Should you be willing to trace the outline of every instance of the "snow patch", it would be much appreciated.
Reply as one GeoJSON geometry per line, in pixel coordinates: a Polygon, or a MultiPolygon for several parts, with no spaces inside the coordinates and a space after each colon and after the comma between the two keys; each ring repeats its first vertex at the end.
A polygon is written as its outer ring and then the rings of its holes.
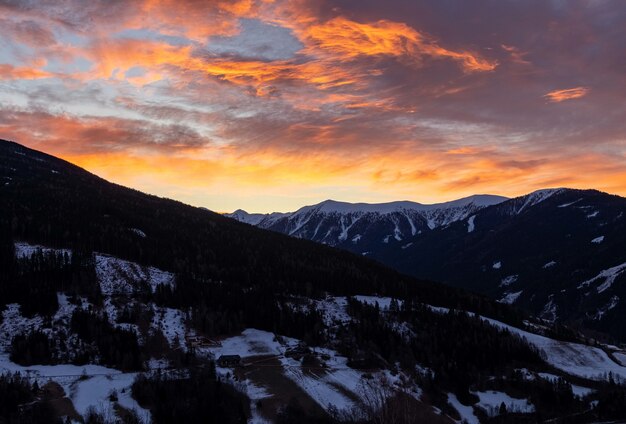
{"type": "MultiPolygon", "coordinates": [[[[381,310],[389,310],[393,299],[389,297],[368,296],[362,295],[358,295],[353,297],[360,302],[372,306],[378,305],[381,310]]],[[[399,307],[403,301],[396,300],[399,307]]]]}
{"type": "Polygon", "coordinates": [[[622,264],[602,271],[594,277],[581,283],[577,288],[582,289],[588,287],[593,283],[599,280],[605,280],[602,284],[597,287],[597,293],[601,293],[609,289],[620,275],[626,270],[626,263],[622,264]]]}
{"type": "Polygon", "coordinates": [[[604,236],[600,236],[596,238],[595,237],[592,241],[591,239],[591,243],[599,244],[603,242],[605,237],[604,236]]]}
{"type": "Polygon", "coordinates": [[[461,418],[461,422],[465,422],[468,424],[480,424],[480,420],[476,416],[474,413],[474,410],[472,406],[467,406],[462,404],[454,394],[450,393],[448,395],[448,401],[459,414],[461,418]]]}
{"type": "Polygon", "coordinates": [[[540,317],[549,321],[555,321],[557,318],[557,305],[554,303],[552,294],[551,296],[550,294],[549,300],[546,304],[542,310],[540,314],[540,317]]]}
{"type": "Polygon", "coordinates": [[[523,290],[521,291],[511,293],[507,293],[497,302],[508,304],[514,304],[523,292],[523,290]]]}
{"type": "Polygon", "coordinates": [[[468,222],[468,233],[470,233],[474,231],[475,229],[475,222],[474,222],[476,217],[477,216],[473,215],[468,219],[467,224],[468,222]]]}
{"type": "Polygon", "coordinates": [[[621,299],[617,296],[612,296],[608,303],[601,308],[597,311],[594,317],[594,320],[600,320],[602,319],[604,315],[617,306],[620,300],[621,299]]]}
{"type": "Polygon", "coordinates": [[[514,214],[519,214],[525,209],[536,205],[546,200],[555,194],[563,191],[563,189],[544,189],[536,191],[525,196],[525,200],[521,207],[514,211],[514,214]]]}
{"type": "Polygon", "coordinates": [[[187,350],[186,343],[186,337],[185,314],[181,311],[176,309],[159,307],[154,307],[154,314],[151,326],[161,331],[170,345],[174,350],[179,348],[185,351],[187,350]]]}
{"type": "Polygon", "coordinates": [[[562,208],[568,207],[582,200],[582,198],[580,198],[572,202],[564,204],[562,204],[557,207],[562,208]]]}
{"type": "Polygon", "coordinates": [[[146,238],[146,234],[142,230],[135,228],[129,228],[129,230],[137,235],[142,238],[146,238]]]}
{"type": "Polygon", "coordinates": [[[102,292],[104,296],[119,295],[129,295],[134,293],[141,288],[142,283],[148,284],[153,293],[159,284],[171,286],[174,284],[174,275],[156,268],[141,266],[135,263],[116,258],[108,255],[100,254],[96,254],[96,271],[102,292]]]}
{"type": "Polygon", "coordinates": [[[27,243],[21,242],[15,242],[15,249],[16,257],[19,258],[30,257],[35,253],[40,250],[45,254],[51,252],[65,255],[66,254],[71,255],[72,251],[69,249],[59,249],[51,248],[39,245],[35,245],[27,243]]]}
{"type": "Polygon", "coordinates": [[[501,280],[500,287],[507,287],[513,284],[517,281],[519,276],[517,275],[509,275],[501,280]]]}
{"type": "Polygon", "coordinates": [[[142,408],[131,398],[131,387],[137,373],[126,373],[113,369],[91,364],[79,366],[67,364],[59,365],[37,365],[25,367],[14,363],[9,360],[8,355],[2,354],[0,358],[0,373],[19,373],[43,385],[49,380],[55,381],[63,388],[66,394],[72,401],[78,413],[84,416],[89,408],[93,406],[98,410],[104,412],[109,416],[114,416],[114,405],[109,399],[109,395],[112,391],[116,391],[118,395],[118,402],[121,406],[133,410],[147,423],[151,422],[150,412],[142,408]]]}
{"type": "Polygon", "coordinates": [[[480,400],[477,404],[488,416],[493,417],[500,415],[500,406],[504,403],[507,413],[531,413],[535,412],[535,406],[526,399],[518,399],[510,396],[503,392],[493,391],[486,391],[484,392],[471,392],[479,397],[480,400]]]}

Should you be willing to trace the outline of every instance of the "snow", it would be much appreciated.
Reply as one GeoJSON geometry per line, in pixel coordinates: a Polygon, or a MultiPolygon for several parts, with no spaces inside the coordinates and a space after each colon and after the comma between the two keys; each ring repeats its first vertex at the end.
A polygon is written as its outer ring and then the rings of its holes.
{"type": "Polygon", "coordinates": [[[519,399],[511,397],[503,392],[493,391],[479,392],[481,391],[471,392],[478,396],[480,400],[477,405],[482,409],[491,417],[499,415],[499,410],[502,403],[504,403],[507,409],[507,412],[526,413],[531,413],[535,411],[535,407],[527,399],[519,399]]]}
{"type": "Polygon", "coordinates": [[[84,416],[90,407],[94,407],[98,410],[108,411],[113,416],[113,406],[109,399],[109,395],[114,391],[117,393],[118,403],[125,408],[136,411],[140,417],[149,422],[150,418],[150,412],[140,407],[136,401],[131,397],[131,386],[137,374],[131,373],[118,373],[120,374],[95,375],[86,379],[79,379],[70,384],[70,396],[78,413],[84,416]]]}
{"type": "Polygon", "coordinates": [[[612,296],[608,303],[601,308],[597,311],[594,317],[595,320],[601,320],[605,314],[617,306],[620,300],[619,296],[614,295],[616,296],[612,296]]]}
{"type": "Polygon", "coordinates": [[[620,364],[626,367],[626,352],[613,352],[613,355],[617,360],[620,364]]]}
{"type": "Polygon", "coordinates": [[[564,204],[562,204],[557,207],[562,208],[568,207],[582,200],[582,198],[580,198],[572,202],[564,204]]]}
{"type": "Polygon", "coordinates": [[[540,372],[536,374],[543,379],[551,382],[554,383],[561,378],[560,376],[553,374],[544,372],[540,372]]]}
{"type": "Polygon", "coordinates": [[[588,388],[571,384],[573,394],[578,397],[583,398],[595,392],[595,390],[588,388]]]}
{"type": "Polygon", "coordinates": [[[411,235],[415,236],[417,233],[417,229],[412,219],[409,215],[408,213],[404,213],[404,215],[411,228],[411,235]]]}
{"type": "Polygon", "coordinates": [[[427,226],[431,229],[458,221],[466,219],[477,210],[482,208],[500,203],[508,199],[502,196],[484,195],[475,195],[468,197],[448,202],[433,204],[424,204],[408,201],[400,201],[376,204],[362,203],[352,203],[329,200],[313,205],[305,206],[294,212],[265,214],[250,214],[242,210],[238,210],[225,216],[253,225],[265,228],[270,228],[282,219],[287,221],[280,224],[288,235],[303,237],[333,244],[347,240],[348,231],[355,222],[368,215],[371,220],[379,219],[384,216],[392,219],[395,225],[394,232],[390,237],[401,240],[403,235],[399,225],[401,219],[406,219],[413,236],[419,233],[416,222],[425,221],[427,226]],[[336,240],[324,240],[331,235],[332,229],[322,238],[316,237],[321,223],[325,221],[327,215],[336,220],[333,226],[341,231],[336,240]],[[302,229],[313,220],[319,220],[318,224],[312,237],[308,232],[301,234],[302,229]]]}
{"type": "Polygon", "coordinates": [[[587,219],[596,217],[599,213],[599,211],[595,211],[587,215],[587,219]]]}
{"type": "Polygon", "coordinates": [[[340,241],[344,241],[346,240],[348,236],[348,232],[353,225],[358,221],[359,217],[358,216],[355,220],[352,216],[351,221],[349,225],[346,225],[346,221],[347,217],[345,216],[341,216],[340,221],[341,228],[341,232],[337,239],[340,241]]]}
{"type": "Polygon", "coordinates": [[[457,411],[461,417],[461,422],[465,421],[469,424],[480,424],[479,420],[474,413],[473,407],[463,405],[454,394],[450,393],[448,395],[448,401],[457,411]]]}
{"type": "Polygon", "coordinates": [[[33,254],[40,250],[44,253],[53,252],[71,255],[71,249],[57,249],[46,247],[39,245],[35,245],[22,242],[15,242],[15,253],[18,258],[29,257],[33,254]]]}
{"type": "Polygon", "coordinates": [[[600,236],[596,238],[595,238],[592,240],[591,241],[592,243],[599,244],[603,242],[605,237],[604,236],[600,236]]]}
{"type": "Polygon", "coordinates": [[[355,235],[352,239],[353,244],[354,243],[358,243],[362,237],[360,234],[355,235]]]}
{"type": "Polygon", "coordinates": [[[170,308],[154,307],[154,314],[152,322],[152,328],[160,330],[168,341],[169,345],[174,349],[179,348],[186,352],[186,337],[185,314],[179,310],[170,308]]]}
{"type": "Polygon", "coordinates": [[[514,214],[519,214],[525,209],[536,205],[544,201],[554,195],[558,193],[563,191],[565,189],[545,189],[541,190],[538,190],[527,195],[522,197],[521,199],[526,199],[520,208],[514,211],[514,214]]]}
{"type": "MultiPolygon", "coordinates": [[[[328,327],[332,327],[338,324],[346,323],[351,321],[351,318],[347,311],[347,297],[335,297],[329,296],[323,300],[311,300],[312,303],[317,311],[323,314],[325,325],[328,327]]],[[[386,297],[357,295],[353,298],[359,302],[374,306],[377,304],[382,311],[389,310],[393,298],[386,297]]],[[[401,306],[401,301],[398,301],[398,305],[401,306]]]]}
{"type": "Polygon", "coordinates": [[[327,327],[332,327],[338,323],[345,323],[350,321],[351,319],[346,309],[347,307],[347,299],[344,297],[330,297],[320,301],[314,300],[315,309],[323,314],[324,318],[324,322],[327,327]]]}
{"type": "Polygon", "coordinates": [[[512,304],[516,302],[519,297],[523,292],[523,290],[521,291],[511,293],[507,293],[497,302],[508,304],[512,304]]]}
{"type": "Polygon", "coordinates": [[[290,214],[275,212],[270,214],[266,214],[258,213],[251,214],[243,210],[239,209],[234,212],[229,214],[225,214],[225,216],[235,219],[238,221],[252,225],[259,225],[262,221],[267,220],[274,221],[290,214]]]}
{"type": "MultiPolygon", "coordinates": [[[[256,329],[248,328],[241,335],[228,338],[221,341],[221,346],[206,348],[216,359],[223,355],[238,355],[244,358],[256,358],[246,364],[246,368],[253,367],[256,361],[266,361],[268,356],[277,358],[282,366],[284,375],[291,380],[317,403],[326,410],[332,405],[339,410],[351,410],[358,405],[357,399],[361,399],[364,395],[364,372],[352,369],[347,365],[348,359],[330,349],[322,348],[314,348],[315,353],[325,356],[323,369],[313,368],[303,368],[299,360],[283,356],[287,348],[298,346],[299,340],[282,336],[278,337],[272,333],[256,329]],[[256,357],[266,357],[260,359],[256,357]]],[[[251,399],[269,397],[268,393],[261,387],[255,386],[246,379],[242,383],[251,399]]],[[[390,383],[392,387],[398,387],[403,383],[403,379],[391,376],[387,371],[373,374],[376,382],[384,379],[390,383]]],[[[408,389],[412,395],[418,397],[422,394],[419,388],[414,386],[408,389]]],[[[218,374],[225,376],[232,370],[218,368],[218,374]]],[[[324,304],[332,305],[337,303],[327,300],[324,304]]]]}
{"type": "Polygon", "coordinates": [[[468,219],[467,224],[468,222],[468,233],[472,233],[475,229],[475,222],[474,222],[476,217],[477,216],[473,215],[468,219]]]}
{"type": "Polygon", "coordinates": [[[555,321],[557,318],[557,306],[554,302],[553,299],[553,295],[549,295],[549,301],[545,304],[540,314],[540,317],[547,320],[551,321],[555,321]]]}
{"type": "MultiPolygon", "coordinates": [[[[578,385],[570,384],[572,388],[572,392],[574,395],[582,398],[594,392],[595,390],[578,385]]],[[[537,373],[543,379],[554,383],[558,381],[560,377],[556,375],[548,373],[537,373]]]]}
{"type": "Polygon", "coordinates": [[[410,242],[400,247],[403,248],[401,249],[405,249],[408,248],[413,245],[413,242],[410,242]]]}
{"type": "Polygon", "coordinates": [[[508,199],[502,196],[488,195],[475,195],[448,202],[433,204],[423,204],[410,201],[397,201],[385,203],[372,204],[366,203],[351,203],[332,200],[327,200],[315,205],[306,206],[293,213],[293,215],[309,212],[313,210],[317,212],[346,214],[355,213],[371,213],[388,214],[400,211],[408,210],[421,211],[429,211],[437,209],[445,209],[460,208],[465,206],[472,205],[479,207],[485,207],[501,203],[508,199]]]}
{"type": "Polygon", "coordinates": [[[238,355],[243,358],[266,355],[276,356],[281,354],[283,349],[273,333],[255,329],[245,329],[241,335],[225,339],[221,341],[221,346],[217,347],[213,347],[209,349],[215,356],[216,359],[223,355],[238,355]]]}
{"type": "Polygon", "coordinates": [[[502,264],[499,260],[498,262],[494,262],[492,266],[493,269],[500,269],[502,265],[502,264]]]}
{"type": "MultiPolygon", "coordinates": [[[[393,299],[389,297],[367,296],[362,295],[358,295],[353,297],[360,302],[367,304],[371,306],[378,304],[381,310],[389,310],[391,303],[393,299]]],[[[402,301],[398,301],[400,306],[401,302],[402,301]]]]}
{"type": "Polygon", "coordinates": [[[2,313],[3,317],[2,323],[0,325],[0,351],[4,350],[6,351],[10,347],[13,337],[16,335],[28,332],[34,329],[41,329],[43,321],[41,317],[37,316],[30,318],[22,317],[19,304],[8,304],[2,313]]]}
{"type": "Polygon", "coordinates": [[[626,263],[623,263],[614,267],[601,271],[598,275],[581,283],[577,288],[582,289],[588,287],[593,283],[599,280],[604,280],[596,289],[599,294],[609,289],[620,275],[626,270],[626,263]]]}
{"type": "Polygon", "coordinates": [[[251,416],[247,424],[271,424],[271,422],[262,417],[257,407],[257,402],[261,400],[266,399],[272,396],[265,388],[255,385],[252,381],[245,379],[237,382],[235,386],[239,391],[245,394],[250,400],[250,408],[251,416]]]}
{"type": "MultiPolygon", "coordinates": [[[[527,342],[543,352],[546,362],[565,373],[575,376],[593,380],[607,380],[608,373],[612,373],[613,377],[622,380],[626,380],[626,367],[613,361],[602,349],[577,343],[554,340],[543,336],[520,329],[487,317],[479,316],[482,320],[502,330],[506,330],[527,340],[527,342]]],[[[449,312],[448,308],[425,305],[432,311],[443,314],[449,312]]],[[[474,317],[475,313],[467,313],[474,317]]]]}
{"type": "Polygon", "coordinates": [[[63,387],[66,394],[72,401],[78,413],[84,415],[87,411],[92,406],[113,416],[113,406],[108,397],[113,390],[117,391],[119,404],[126,408],[136,410],[139,416],[146,422],[150,422],[150,415],[148,411],[140,407],[131,397],[131,386],[137,374],[133,373],[127,373],[97,365],[87,365],[79,366],[67,364],[59,365],[37,365],[25,367],[11,362],[6,354],[0,354],[0,374],[8,372],[13,373],[17,372],[37,381],[40,385],[51,379],[63,387]]]}
{"type": "Polygon", "coordinates": [[[146,238],[146,234],[142,230],[135,228],[129,228],[129,230],[137,235],[142,238],[146,238]]]}
{"type": "MultiPolygon", "coordinates": [[[[319,375],[309,370],[305,372],[301,369],[299,361],[291,358],[281,358],[281,363],[283,364],[285,376],[290,379],[295,383],[322,407],[326,409],[331,405],[335,407],[339,410],[350,410],[355,406],[354,402],[327,381],[328,376],[319,375]]],[[[340,378],[339,381],[344,381],[340,378]]]]}
{"type": "Polygon", "coordinates": [[[174,275],[156,268],[143,266],[107,255],[101,254],[96,254],[96,271],[101,288],[102,294],[106,296],[117,295],[128,295],[134,293],[141,288],[141,283],[148,283],[153,293],[157,286],[161,284],[171,286],[174,284],[174,275]]]}
{"type": "Polygon", "coordinates": [[[517,281],[519,276],[517,275],[509,275],[501,280],[500,287],[506,287],[516,282],[517,281]]]}
{"type": "Polygon", "coordinates": [[[556,265],[558,263],[554,261],[551,261],[543,265],[543,269],[547,269],[552,267],[556,265]]]}
{"type": "Polygon", "coordinates": [[[594,347],[571,342],[558,341],[504,324],[498,321],[489,318],[481,317],[484,320],[501,329],[505,329],[524,338],[531,344],[545,353],[545,360],[554,367],[571,375],[594,380],[605,380],[609,372],[620,379],[626,379],[626,367],[620,365],[615,362],[601,349],[594,347]]]}

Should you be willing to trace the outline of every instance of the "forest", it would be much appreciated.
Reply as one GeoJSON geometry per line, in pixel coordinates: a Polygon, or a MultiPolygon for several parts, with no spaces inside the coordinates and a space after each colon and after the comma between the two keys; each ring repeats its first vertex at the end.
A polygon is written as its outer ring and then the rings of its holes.
{"type": "MultiPolygon", "coordinates": [[[[143,289],[125,308],[117,322],[149,321],[147,303],[187,311],[187,325],[206,337],[231,335],[251,327],[302,340],[311,346],[329,346],[347,357],[351,368],[400,370],[414,378],[432,404],[453,416],[457,413],[448,406],[446,393],[455,393],[463,402],[475,401],[472,391],[487,385],[521,393],[532,393],[536,411],[531,418],[543,420],[578,414],[576,420],[614,419],[626,416],[625,388],[613,382],[596,386],[597,407],[591,412],[564,382],[527,381],[515,371],[521,368],[554,372],[537,351],[516,335],[495,329],[469,314],[458,312],[436,313],[425,304],[472,312],[521,327],[528,317],[520,310],[471,293],[407,277],[363,257],[241,224],[213,213],[111,184],[63,161],[29,150],[25,156],[13,154],[0,142],[0,174],[11,175],[13,183],[0,189],[0,198],[4,206],[0,222],[0,308],[18,302],[24,316],[40,316],[49,323],[59,308],[58,293],[64,293],[76,307],[86,300],[90,307],[77,307],[65,334],[52,338],[45,328],[16,335],[11,342],[11,359],[18,364],[97,363],[126,371],[145,371],[145,361],[165,346],[162,335],[140,343],[135,333],[112,325],[104,307],[96,272],[95,253],[103,253],[175,273],[175,284],[158,286],[154,293],[143,289]],[[353,320],[330,329],[310,300],[330,296],[368,295],[390,296],[397,299],[388,313],[350,298],[347,309],[353,320]],[[51,252],[39,250],[17,259],[15,242],[26,242],[70,250],[51,252]],[[392,325],[403,322],[413,333],[410,338],[400,336],[392,325]],[[139,228],[145,237],[132,230],[139,228]]],[[[212,361],[197,362],[192,348],[188,354],[171,354],[182,373],[176,379],[147,373],[137,378],[132,393],[140,404],[150,410],[155,423],[192,422],[209,414],[225,422],[240,423],[249,415],[249,402],[229,386],[217,380],[212,361]]],[[[5,376],[2,382],[16,394],[3,399],[0,422],[24,422],[18,406],[34,399],[36,388],[14,376],[5,376]]],[[[376,414],[365,417],[314,416],[294,402],[285,406],[277,418],[278,422],[324,423],[329,422],[381,423],[376,414]]],[[[504,410],[500,418],[482,417],[492,421],[523,422],[524,418],[504,410]]],[[[577,337],[565,327],[554,327],[550,335],[565,339],[577,337]]],[[[394,397],[382,411],[402,409],[403,397],[394,397]]],[[[40,414],[37,409],[23,413],[40,414]]]]}

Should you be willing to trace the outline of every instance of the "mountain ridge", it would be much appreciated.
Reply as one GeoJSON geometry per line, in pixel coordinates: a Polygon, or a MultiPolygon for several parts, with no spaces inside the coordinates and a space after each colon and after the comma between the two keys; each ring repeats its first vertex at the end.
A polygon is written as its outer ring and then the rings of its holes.
{"type": "Polygon", "coordinates": [[[437,214],[420,212],[410,216],[404,209],[387,214],[360,212],[321,212],[313,206],[302,213],[256,221],[259,227],[327,244],[367,256],[412,276],[434,280],[487,295],[502,302],[513,304],[545,318],[608,332],[622,340],[626,340],[626,331],[612,323],[626,312],[626,273],[622,272],[626,255],[626,198],[598,191],[567,188],[551,188],[538,190],[485,207],[442,209],[437,214]],[[582,283],[593,280],[590,290],[582,283]]]}

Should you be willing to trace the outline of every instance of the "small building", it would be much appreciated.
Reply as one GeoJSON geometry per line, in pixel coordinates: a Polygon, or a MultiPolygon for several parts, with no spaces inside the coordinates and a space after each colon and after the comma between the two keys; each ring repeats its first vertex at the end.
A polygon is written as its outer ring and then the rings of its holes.
{"type": "Polygon", "coordinates": [[[241,359],[240,355],[221,355],[217,360],[217,364],[219,367],[228,368],[233,368],[238,366],[241,365],[241,359]]]}

